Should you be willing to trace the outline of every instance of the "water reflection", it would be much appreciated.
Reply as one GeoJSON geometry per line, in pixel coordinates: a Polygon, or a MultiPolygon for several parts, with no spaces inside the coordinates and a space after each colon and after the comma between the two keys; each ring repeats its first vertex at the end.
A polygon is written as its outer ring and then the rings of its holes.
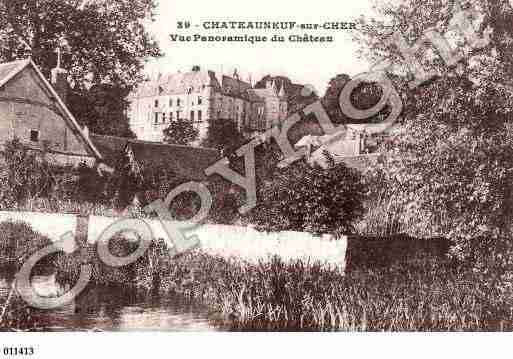
{"type": "MultiPolygon", "coordinates": [[[[209,318],[207,310],[203,307],[182,301],[177,298],[139,292],[122,288],[102,287],[89,286],[77,299],[75,304],[58,310],[47,311],[41,310],[36,313],[34,320],[38,322],[38,327],[46,331],[78,331],[91,330],[114,331],[212,331],[217,329],[209,318]]],[[[65,291],[67,286],[58,285],[55,281],[35,277],[38,292],[48,293],[65,291]]],[[[4,302],[11,288],[13,275],[3,270],[0,276],[0,303],[4,302]]]]}

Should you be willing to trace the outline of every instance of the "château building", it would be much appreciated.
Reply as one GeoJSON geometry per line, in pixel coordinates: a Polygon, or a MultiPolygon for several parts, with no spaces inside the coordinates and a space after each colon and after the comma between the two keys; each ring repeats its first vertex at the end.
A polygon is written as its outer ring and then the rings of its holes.
{"type": "Polygon", "coordinates": [[[131,129],[136,135],[139,140],[161,142],[163,138],[163,131],[171,122],[179,118],[190,121],[199,131],[199,141],[206,136],[209,122],[214,121],[234,121],[241,132],[248,136],[263,132],[286,118],[288,114],[287,97],[283,86],[271,81],[266,84],[266,88],[256,89],[248,82],[241,80],[236,71],[232,77],[206,70],[201,70],[199,66],[195,66],[190,72],[161,75],[157,79],[143,83],[128,98],[129,106],[128,115],[131,129]]]}

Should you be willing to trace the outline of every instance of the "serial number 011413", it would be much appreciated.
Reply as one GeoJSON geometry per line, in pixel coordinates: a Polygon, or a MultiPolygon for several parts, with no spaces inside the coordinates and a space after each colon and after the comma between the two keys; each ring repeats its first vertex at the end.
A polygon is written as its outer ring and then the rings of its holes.
{"type": "Polygon", "coordinates": [[[30,356],[34,355],[34,348],[32,347],[3,347],[3,355],[6,356],[30,356]]]}

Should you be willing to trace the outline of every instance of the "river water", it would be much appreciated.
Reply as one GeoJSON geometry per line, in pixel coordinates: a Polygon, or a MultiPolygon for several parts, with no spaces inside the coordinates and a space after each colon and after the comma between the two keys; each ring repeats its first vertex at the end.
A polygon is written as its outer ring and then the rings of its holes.
{"type": "MultiPolygon", "coordinates": [[[[213,331],[218,330],[205,307],[188,303],[173,297],[118,288],[96,287],[88,287],[77,299],[74,304],[61,309],[48,311],[38,309],[31,319],[34,323],[36,330],[51,331],[193,331],[213,331]]],[[[67,291],[64,287],[53,280],[45,277],[33,278],[36,290],[41,294],[67,291]]],[[[13,277],[5,273],[0,273],[0,307],[4,304],[10,290],[13,277]]]]}

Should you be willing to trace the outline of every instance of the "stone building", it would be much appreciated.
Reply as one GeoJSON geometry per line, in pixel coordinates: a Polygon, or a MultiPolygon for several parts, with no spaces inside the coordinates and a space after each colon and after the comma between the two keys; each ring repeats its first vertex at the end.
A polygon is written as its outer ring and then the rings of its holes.
{"type": "Polygon", "coordinates": [[[74,165],[84,161],[92,165],[101,162],[102,156],[91,141],[84,130],[80,128],[76,120],[65,104],[68,86],[67,79],[67,72],[58,66],[52,72],[52,80],[50,84],[35,64],[29,59],[7,63],[0,64],[0,145],[17,138],[30,149],[38,151],[43,151],[58,163],[74,165]]]}
{"type": "Polygon", "coordinates": [[[202,70],[197,65],[189,72],[163,75],[154,80],[143,83],[127,98],[130,104],[128,112],[131,129],[140,140],[160,142],[163,140],[163,130],[174,120],[178,118],[190,121],[199,131],[200,140],[204,138],[207,132],[209,121],[234,121],[239,129],[248,137],[266,130],[286,118],[288,114],[286,95],[283,87],[279,88],[274,82],[268,82],[266,89],[254,89],[252,84],[241,80],[235,71],[234,76],[219,75],[212,71],[202,70]]]}

